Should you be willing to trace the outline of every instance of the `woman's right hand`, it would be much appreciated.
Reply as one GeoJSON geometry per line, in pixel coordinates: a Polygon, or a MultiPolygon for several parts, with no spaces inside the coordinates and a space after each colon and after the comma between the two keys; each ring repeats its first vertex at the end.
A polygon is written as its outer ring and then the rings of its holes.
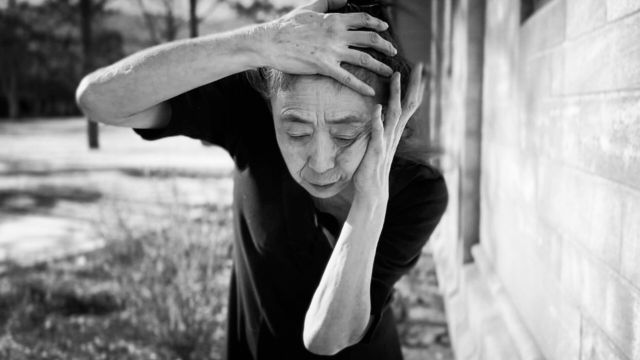
{"type": "Polygon", "coordinates": [[[275,68],[286,73],[297,74],[319,74],[331,77],[343,84],[365,95],[373,95],[375,90],[339,65],[343,62],[363,67],[384,76],[390,76],[393,72],[389,67],[363,52],[350,47],[371,48],[393,57],[398,52],[391,43],[383,39],[376,31],[383,31],[388,28],[388,24],[365,13],[323,13],[331,9],[339,8],[345,5],[346,0],[317,0],[310,4],[296,9],[284,16],[261,26],[262,35],[266,36],[263,49],[267,66],[275,68]]]}

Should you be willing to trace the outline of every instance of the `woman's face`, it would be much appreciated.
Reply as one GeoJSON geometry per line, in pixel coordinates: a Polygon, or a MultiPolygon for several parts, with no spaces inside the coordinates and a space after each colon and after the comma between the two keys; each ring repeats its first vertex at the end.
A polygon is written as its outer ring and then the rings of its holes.
{"type": "Polygon", "coordinates": [[[280,91],[271,99],[272,109],[277,141],[285,162],[293,178],[315,198],[328,198],[338,194],[347,188],[365,153],[371,128],[370,123],[375,103],[374,98],[361,95],[346,87],[336,85],[335,80],[314,76],[299,76],[287,90],[280,91]]]}

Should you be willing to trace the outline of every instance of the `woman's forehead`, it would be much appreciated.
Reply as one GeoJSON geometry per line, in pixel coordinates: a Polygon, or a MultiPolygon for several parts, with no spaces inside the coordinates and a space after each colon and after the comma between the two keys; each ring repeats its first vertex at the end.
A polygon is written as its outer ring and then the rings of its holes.
{"type": "Polygon", "coordinates": [[[356,122],[368,121],[375,105],[374,98],[362,95],[346,87],[336,87],[333,79],[317,77],[299,77],[288,90],[281,91],[276,94],[274,104],[275,115],[283,119],[290,120],[300,119],[313,120],[320,116],[327,122],[356,122]]]}

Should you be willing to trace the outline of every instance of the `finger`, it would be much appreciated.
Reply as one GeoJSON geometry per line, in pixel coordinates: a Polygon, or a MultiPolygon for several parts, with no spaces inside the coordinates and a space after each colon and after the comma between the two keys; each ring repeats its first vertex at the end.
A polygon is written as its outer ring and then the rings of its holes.
{"type": "Polygon", "coordinates": [[[329,76],[348,87],[364,95],[370,96],[374,96],[375,92],[373,88],[365,83],[359,79],[354,75],[348,71],[338,65],[336,65],[329,70],[325,73],[323,75],[329,76]]]}
{"type": "Polygon", "coordinates": [[[385,22],[368,14],[364,13],[349,13],[345,14],[338,14],[341,22],[346,25],[348,29],[368,28],[373,29],[377,31],[384,31],[388,29],[389,25],[385,22]]]}
{"type": "MultiPolygon", "coordinates": [[[[384,153],[384,168],[388,170],[390,167],[391,163],[395,150],[387,145],[385,148],[385,127],[383,123],[382,106],[383,105],[377,104],[374,109],[374,115],[372,123],[372,131],[371,142],[375,141],[375,148],[379,150],[375,152],[378,152],[380,157],[384,153]]],[[[391,142],[387,142],[388,145],[391,142]]]]}
{"type": "Polygon", "coordinates": [[[348,49],[344,55],[343,61],[348,63],[362,67],[370,70],[383,76],[389,76],[393,74],[393,70],[385,64],[377,60],[370,55],[362,51],[357,50],[353,49],[348,49]]]}
{"type": "Polygon", "coordinates": [[[390,94],[386,113],[387,125],[388,136],[394,136],[392,135],[396,130],[397,124],[401,115],[402,110],[401,107],[401,74],[397,72],[393,74],[390,85],[390,94]]]}
{"type": "Polygon", "coordinates": [[[428,74],[427,67],[423,66],[421,77],[421,86],[419,87],[420,91],[418,97],[420,104],[421,104],[424,99],[424,94],[427,88],[428,84],[428,74]]]}
{"type": "Polygon", "coordinates": [[[382,117],[382,106],[379,104],[377,104],[374,109],[374,117],[372,123],[371,137],[370,142],[373,142],[376,147],[377,145],[380,150],[383,146],[384,128],[382,117]]]}
{"type": "Polygon", "coordinates": [[[346,4],[347,0],[317,0],[301,7],[303,9],[312,10],[318,12],[324,13],[325,12],[343,7],[346,4]]]}
{"type": "Polygon", "coordinates": [[[405,120],[412,116],[421,103],[422,99],[418,97],[423,87],[422,76],[422,70],[424,66],[421,62],[418,66],[414,67],[411,73],[406,95],[405,95],[402,107],[402,115],[405,120]]]}
{"type": "Polygon", "coordinates": [[[381,37],[378,33],[370,31],[348,31],[346,36],[349,44],[352,45],[365,48],[372,48],[390,56],[393,56],[397,54],[397,49],[388,41],[381,37]]]}

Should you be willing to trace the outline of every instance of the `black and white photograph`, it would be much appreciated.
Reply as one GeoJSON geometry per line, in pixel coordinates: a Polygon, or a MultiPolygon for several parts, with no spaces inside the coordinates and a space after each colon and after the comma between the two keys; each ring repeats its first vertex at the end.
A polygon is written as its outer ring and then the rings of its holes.
{"type": "Polygon", "coordinates": [[[0,360],[640,360],[640,0],[0,0],[0,360]]]}

